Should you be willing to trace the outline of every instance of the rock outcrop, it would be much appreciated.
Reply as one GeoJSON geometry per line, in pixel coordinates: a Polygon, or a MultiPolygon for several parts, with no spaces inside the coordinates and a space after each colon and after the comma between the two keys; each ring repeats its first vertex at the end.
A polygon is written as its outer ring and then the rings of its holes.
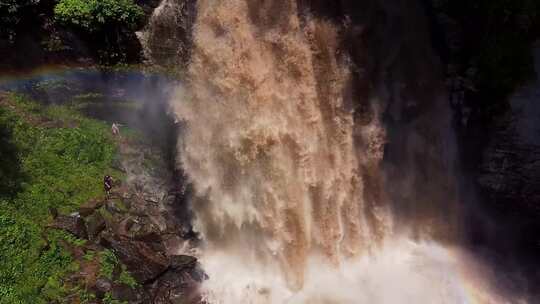
{"type": "Polygon", "coordinates": [[[196,17],[196,9],[195,11],[196,0],[162,0],[158,7],[154,10],[144,30],[137,34],[143,46],[144,55],[150,64],[159,66],[170,69],[174,67],[175,70],[180,66],[184,66],[189,58],[191,43],[192,26],[196,17]]]}
{"type": "MultiPolygon", "coordinates": [[[[120,164],[127,177],[126,181],[116,183],[110,196],[106,198],[92,200],[82,205],[77,213],[69,215],[57,215],[51,227],[64,230],[81,239],[88,239],[87,243],[81,247],[66,245],[81,265],[79,273],[72,275],[73,280],[81,282],[100,299],[109,294],[116,299],[130,303],[199,303],[198,285],[207,278],[194,256],[185,255],[191,252],[195,240],[181,217],[177,216],[178,201],[183,192],[174,191],[178,186],[173,184],[172,175],[166,171],[164,158],[157,149],[142,143],[119,138],[120,164]],[[100,276],[98,262],[85,260],[84,256],[90,252],[99,252],[105,249],[112,250],[121,263],[138,283],[138,287],[131,287],[113,280],[100,276]],[[150,154],[153,158],[151,168],[146,165],[150,154]]],[[[118,270],[113,270],[113,279],[118,277],[118,270]]]]}
{"type": "Polygon", "coordinates": [[[53,228],[64,230],[72,234],[78,238],[85,239],[88,237],[85,221],[81,217],[77,212],[76,214],[66,215],[61,215],[57,216],[54,222],[50,227],[53,228]]]}

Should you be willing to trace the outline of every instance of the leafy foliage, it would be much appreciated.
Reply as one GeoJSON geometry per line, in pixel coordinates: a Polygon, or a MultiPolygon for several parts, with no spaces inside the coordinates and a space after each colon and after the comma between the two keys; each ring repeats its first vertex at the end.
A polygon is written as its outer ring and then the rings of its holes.
{"type": "Polygon", "coordinates": [[[16,150],[20,165],[19,171],[25,176],[19,185],[9,185],[12,195],[0,198],[0,304],[29,303],[50,303],[60,300],[68,291],[62,278],[68,273],[77,269],[69,253],[61,246],[62,242],[78,245],[82,245],[83,241],[61,231],[49,231],[45,234],[45,225],[50,221],[49,208],[55,208],[65,212],[73,212],[79,204],[102,194],[101,176],[109,169],[115,150],[106,125],[80,116],[76,113],[64,107],[42,107],[20,96],[12,95],[10,100],[17,110],[11,109],[0,111],[0,124],[9,131],[8,141],[16,150]]]}
{"type": "Polygon", "coordinates": [[[137,282],[126,269],[125,265],[122,265],[118,259],[113,251],[107,249],[99,253],[100,261],[100,276],[104,277],[110,280],[114,280],[114,271],[118,266],[121,270],[121,271],[116,282],[124,284],[134,289],[138,284],[137,282]]]}
{"type": "Polygon", "coordinates": [[[19,154],[18,148],[14,142],[12,131],[9,127],[13,122],[9,120],[5,114],[5,110],[0,107],[0,158],[3,162],[0,162],[0,197],[3,196],[10,195],[16,192],[22,178],[21,173],[19,154]]]}
{"type": "Polygon", "coordinates": [[[137,26],[144,14],[141,8],[131,0],[62,0],[55,6],[55,17],[60,21],[67,24],[71,24],[82,28],[89,31],[94,31],[102,29],[106,26],[124,25],[133,28],[137,26]]]}
{"type": "Polygon", "coordinates": [[[110,250],[105,250],[101,252],[100,253],[100,275],[108,279],[113,279],[113,273],[115,268],[118,264],[119,262],[115,254],[110,250]]]}
{"type": "Polygon", "coordinates": [[[122,265],[122,271],[118,279],[118,282],[126,285],[132,288],[132,289],[137,287],[138,286],[138,282],[135,279],[127,270],[125,266],[126,265],[122,265]]]}
{"type": "Polygon", "coordinates": [[[77,30],[82,38],[90,44],[96,47],[93,52],[100,64],[111,65],[137,61],[140,57],[140,48],[139,44],[135,43],[136,37],[134,31],[138,26],[142,25],[142,21],[144,16],[144,11],[131,0],[60,0],[54,9],[54,13],[55,19],[58,23],[66,25],[77,30]]]}
{"type": "Polygon", "coordinates": [[[124,301],[120,301],[116,299],[111,295],[113,294],[109,292],[105,294],[103,301],[104,304],[126,304],[128,303],[124,301]]]}

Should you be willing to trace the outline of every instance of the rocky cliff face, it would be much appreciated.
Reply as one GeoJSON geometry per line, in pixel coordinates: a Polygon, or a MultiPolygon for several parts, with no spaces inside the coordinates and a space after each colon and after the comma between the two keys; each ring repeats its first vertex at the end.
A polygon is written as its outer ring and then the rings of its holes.
{"type": "MultiPolygon", "coordinates": [[[[504,204],[508,201],[515,201],[527,208],[535,208],[540,202],[540,147],[540,106],[538,102],[540,95],[540,83],[537,79],[530,84],[518,89],[510,99],[510,109],[494,126],[492,135],[484,153],[484,160],[480,174],[479,181],[482,188],[491,201],[496,204],[504,204]]],[[[540,47],[536,47],[536,71],[540,74],[540,47]]]]}
{"type": "MultiPolygon", "coordinates": [[[[536,53],[536,77],[538,77],[538,46],[531,46],[539,35],[538,5],[534,1],[510,2],[495,1],[474,5],[465,1],[424,1],[430,18],[434,44],[440,56],[446,65],[446,76],[459,144],[461,174],[460,181],[464,213],[461,219],[465,237],[474,250],[501,267],[503,273],[517,273],[516,277],[526,278],[533,287],[539,283],[538,270],[540,266],[537,258],[540,250],[537,232],[540,227],[540,218],[538,209],[540,172],[538,164],[539,152],[538,137],[539,113],[537,104],[538,92],[538,81],[532,81],[534,66],[531,54],[536,53]],[[498,20],[495,24],[489,20],[498,20]]],[[[525,282],[519,282],[514,285],[528,286],[525,282]]]]}
{"type": "MultiPolygon", "coordinates": [[[[475,223],[472,236],[473,243],[480,248],[484,246],[493,249],[499,256],[498,258],[512,263],[518,260],[523,261],[527,269],[522,271],[538,280],[537,270],[539,266],[536,258],[540,252],[538,232],[540,228],[540,110],[538,102],[540,95],[540,84],[537,80],[516,90],[509,101],[509,110],[503,115],[497,118],[485,134],[488,143],[482,148],[481,161],[473,177],[477,187],[479,209],[474,209],[471,219],[475,223]]],[[[540,73],[540,48],[536,47],[536,70],[540,73]]]]}
{"type": "Polygon", "coordinates": [[[196,17],[195,6],[196,0],[163,0],[153,11],[146,26],[138,35],[143,47],[145,57],[151,64],[167,68],[183,66],[189,58],[189,54],[191,45],[191,36],[192,26],[196,17]]]}

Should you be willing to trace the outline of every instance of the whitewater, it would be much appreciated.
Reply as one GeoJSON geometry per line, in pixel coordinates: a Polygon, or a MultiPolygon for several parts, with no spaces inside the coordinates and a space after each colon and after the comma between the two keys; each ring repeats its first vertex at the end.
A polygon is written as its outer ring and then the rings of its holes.
{"type": "Polygon", "coordinates": [[[432,239],[412,240],[408,235],[408,227],[399,227],[394,218],[381,167],[387,138],[380,108],[374,105],[371,120],[356,123],[352,91],[351,61],[341,49],[342,37],[338,26],[330,21],[316,18],[307,12],[300,12],[294,0],[269,0],[265,1],[233,0],[223,1],[201,0],[197,2],[197,18],[193,31],[193,46],[185,83],[177,89],[172,103],[173,111],[184,128],[178,146],[179,164],[186,173],[195,190],[191,203],[194,216],[194,227],[203,240],[199,260],[210,278],[202,285],[204,298],[210,303],[234,304],[243,303],[261,304],[302,303],[319,304],[342,303],[510,303],[495,292],[486,279],[489,271],[465,252],[432,239]]]}

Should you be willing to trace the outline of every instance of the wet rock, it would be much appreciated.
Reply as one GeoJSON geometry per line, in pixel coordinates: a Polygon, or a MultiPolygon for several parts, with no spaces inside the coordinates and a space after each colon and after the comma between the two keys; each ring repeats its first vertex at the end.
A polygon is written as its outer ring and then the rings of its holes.
{"type": "Polygon", "coordinates": [[[128,234],[133,238],[141,241],[150,242],[161,242],[161,233],[158,227],[153,224],[148,217],[138,217],[133,219],[128,227],[126,227],[128,234]]]}
{"type": "Polygon", "coordinates": [[[109,200],[105,203],[105,207],[107,211],[114,214],[115,213],[125,213],[129,210],[128,209],[123,202],[118,201],[114,200],[109,200]]]}
{"type": "Polygon", "coordinates": [[[139,303],[144,303],[143,300],[143,294],[141,290],[136,288],[133,288],[125,284],[114,284],[111,291],[112,295],[113,298],[118,300],[121,301],[126,301],[130,303],[130,304],[139,303]]]}
{"type": "Polygon", "coordinates": [[[189,268],[191,269],[196,267],[197,261],[198,260],[194,257],[185,255],[176,255],[170,257],[170,265],[171,269],[180,270],[181,270],[189,268]]]}
{"type": "Polygon", "coordinates": [[[204,271],[199,263],[195,263],[197,264],[193,267],[189,269],[189,273],[191,278],[196,282],[198,283],[202,283],[204,281],[209,279],[209,277],[204,271]]]}
{"type": "Polygon", "coordinates": [[[89,239],[93,240],[94,239],[106,228],[106,224],[105,220],[102,215],[98,212],[96,212],[89,217],[87,218],[86,223],[87,232],[89,239]]]}
{"type": "Polygon", "coordinates": [[[115,157],[112,162],[111,167],[115,169],[124,173],[127,173],[127,171],[122,162],[120,158],[119,157],[115,157]]]}
{"type": "Polygon", "coordinates": [[[170,234],[163,236],[163,244],[165,248],[166,254],[169,256],[173,256],[178,254],[179,253],[185,253],[187,249],[189,246],[189,241],[187,241],[179,236],[177,235],[170,234]]]}
{"type": "Polygon", "coordinates": [[[146,287],[154,297],[154,303],[172,303],[176,304],[199,303],[200,298],[197,290],[198,283],[191,276],[189,272],[181,271],[168,271],[158,280],[151,285],[146,287]]]}
{"type": "Polygon", "coordinates": [[[114,188],[113,189],[112,193],[114,197],[120,199],[125,205],[125,206],[129,208],[129,203],[131,199],[133,199],[134,193],[133,195],[133,191],[130,188],[125,185],[121,185],[120,187],[114,188]]]}
{"type": "Polygon", "coordinates": [[[74,235],[79,238],[86,239],[88,236],[85,223],[83,219],[81,218],[79,214],[68,215],[70,216],[62,215],[58,215],[51,227],[54,228],[66,231],[74,235]]]}
{"type": "Polygon", "coordinates": [[[80,215],[84,217],[88,216],[92,214],[104,204],[104,201],[101,199],[95,199],[87,202],[79,207],[79,211],[80,215]]]}
{"type": "Polygon", "coordinates": [[[142,44],[145,57],[149,59],[151,63],[165,67],[174,66],[181,66],[185,64],[189,58],[189,53],[191,42],[191,34],[194,21],[196,1],[192,0],[166,0],[161,2],[160,6],[154,10],[152,15],[145,30],[138,33],[138,37],[142,44]]]}
{"type": "Polygon", "coordinates": [[[155,250],[152,246],[144,242],[121,237],[107,233],[102,233],[101,244],[106,247],[114,249],[118,257],[127,268],[136,280],[143,283],[154,280],[168,268],[169,262],[163,253],[155,250]]]}
{"type": "Polygon", "coordinates": [[[102,298],[104,297],[106,293],[110,292],[112,289],[112,282],[108,279],[104,278],[100,278],[96,280],[95,285],[93,289],[94,289],[98,298],[102,298]]]}

